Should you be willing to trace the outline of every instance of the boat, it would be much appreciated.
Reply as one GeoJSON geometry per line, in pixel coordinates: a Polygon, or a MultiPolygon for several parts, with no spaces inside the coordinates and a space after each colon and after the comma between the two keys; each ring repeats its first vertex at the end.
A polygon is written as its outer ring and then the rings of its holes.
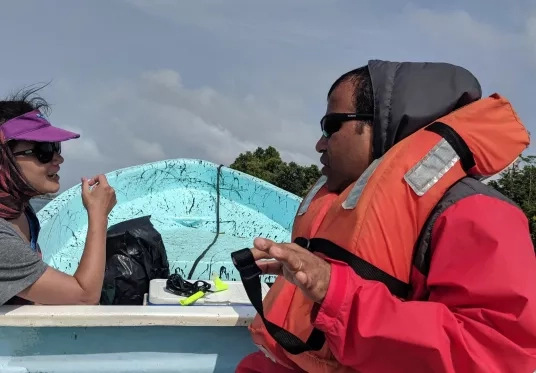
{"type": "MultiPolygon", "coordinates": [[[[76,306],[0,306],[0,372],[84,373],[89,372],[232,372],[241,358],[258,349],[252,342],[247,329],[255,314],[254,308],[248,303],[213,304],[209,302],[186,306],[145,303],[143,305],[127,306],[118,305],[76,306]]],[[[211,280],[213,273],[232,287],[241,287],[240,278],[231,261],[230,252],[251,246],[254,237],[261,236],[282,242],[290,240],[292,221],[302,199],[260,179],[224,166],[197,159],[174,159],[134,166],[110,172],[106,176],[116,191],[117,204],[109,216],[109,226],[130,219],[149,215],[154,227],[160,232],[165,245],[171,270],[191,279],[211,280]]],[[[80,195],[80,185],[76,185],[57,196],[37,213],[42,226],[39,239],[45,263],[72,275],[79,264],[86,233],[87,219],[80,195]]],[[[262,280],[268,285],[274,279],[266,275],[262,280]]]]}

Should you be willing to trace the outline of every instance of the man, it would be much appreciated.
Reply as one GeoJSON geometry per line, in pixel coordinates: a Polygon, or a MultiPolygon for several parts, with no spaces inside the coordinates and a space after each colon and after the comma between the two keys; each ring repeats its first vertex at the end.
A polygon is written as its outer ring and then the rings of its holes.
{"type": "MultiPolygon", "coordinates": [[[[307,242],[279,244],[259,237],[254,242],[254,249],[238,252],[233,257],[252,300],[251,280],[254,276],[240,262],[250,254],[262,273],[280,275],[264,301],[264,314],[260,312],[250,329],[260,351],[244,358],[237,368],[237,372],[400,372],[487,372],[536,372],[536,259],[528,228],[527,220],[520,209],[493,189],[471,177],[456,181],[432,211],[414,245],[416,250],[408,280],[413,290],[405,298],[393,295],[389,275],[380,274],[375,281],[358,274],[354,264],[312,253],[307,242]],[[307,341],[310,330],[300,330],[307,321],[315,328],[307,341]],[[306,306],[306,301],[313,303],[312,308],[306,306]],[[294,330],[291,336],[284,328],[294,330]]],[[[481,99],[481,88],[475,77],[463,68],[443,63],[398,63],[375,60],[340,77],[329,90],[326,115],[322,121],[323,135],[316,145],[323,165],[324,184],[322,188],[315,186],[302,203],[295,222],[293,239],[301,234],[315,237],[314,216],[303,224],[303,218],[314,202],[331,195],[336,196],[317,205],[311,215],[325,215],[324,206],[334,206],[332,200],[367,178],[388,151],[422,128],[455,111],[462,117],[463,109],[481,99]]],[[[440,133],[462,153],[464,142],[444,129],[440,133]]],[[[391,232],[377,232],[376,242],[389,242],[391,232]]],[[[456,163],[467,163],[467,154],[461,154],[449,167],[456,163]]]]}

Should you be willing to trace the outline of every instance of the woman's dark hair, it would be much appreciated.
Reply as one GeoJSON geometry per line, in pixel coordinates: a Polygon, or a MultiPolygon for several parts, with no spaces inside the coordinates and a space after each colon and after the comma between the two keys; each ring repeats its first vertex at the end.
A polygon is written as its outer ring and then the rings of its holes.
{"type": "Polygon", "coordinates": [[[47,115],[49,110],[49,105],[44,99],[36,94],[36,93],[47,85],[36,88],[26,88],[10,95],[0,102],[0,125],[9,120],[34,110],[40,110],[43,114],[47,115]]]}

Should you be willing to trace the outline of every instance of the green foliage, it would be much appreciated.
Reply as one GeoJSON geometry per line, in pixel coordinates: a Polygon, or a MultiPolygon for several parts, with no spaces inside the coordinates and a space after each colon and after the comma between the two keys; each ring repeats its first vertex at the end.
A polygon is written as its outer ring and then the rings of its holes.
{"type": "Polygon", "coordinates": [[[512,200],[520,206],[529,220],[532,241],[536,243],[536,156],[522,156],[520,162],[515,164],[507,170],[502,172],[500,176],[497,180],[491,180],[488,184],[512,200]]]}
{"type": "Polygon", "coordinates": [[[253,152],[249,151],[240,154],[230,166],[230,168],[243,172],[266,181],[281,188],[299,196],[303,198],[310,188],[318,179],[321,175],[319,168],[315,165],[307,166],[301,166],[293,162],[287,163],[282,160],[278,151],[274,147],[270,146],[265,149],[259,147],[253,152]]]}

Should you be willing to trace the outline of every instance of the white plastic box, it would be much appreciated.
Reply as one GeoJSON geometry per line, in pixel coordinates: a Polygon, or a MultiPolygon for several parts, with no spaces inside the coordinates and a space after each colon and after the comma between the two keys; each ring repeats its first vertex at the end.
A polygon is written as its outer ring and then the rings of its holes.
{"type": "MultiPolygon", "coordinates": [[[[201,305],[220,305],[224,306],[235,305],[240,305],[251,306],[251,303],[248,298],[244,288],[242,282],[238,281],[223,281],[228,285],[228,289],[220,292],[208,293],[190,306],[201,305]]],[[[179,301],[186,298],[169,293],[165,289],[167,279],[155,279],[150,282],[149,293],[147,299],[147,305],[174,305],[181,306],[179,301]]],[[[261,281],[262,296],[263,300],[269,288],[267,284],[261,281]]],[[[206,281],[211,284],[211,289],[214,289],[214,283],[211,281],[206,281]]]]}

